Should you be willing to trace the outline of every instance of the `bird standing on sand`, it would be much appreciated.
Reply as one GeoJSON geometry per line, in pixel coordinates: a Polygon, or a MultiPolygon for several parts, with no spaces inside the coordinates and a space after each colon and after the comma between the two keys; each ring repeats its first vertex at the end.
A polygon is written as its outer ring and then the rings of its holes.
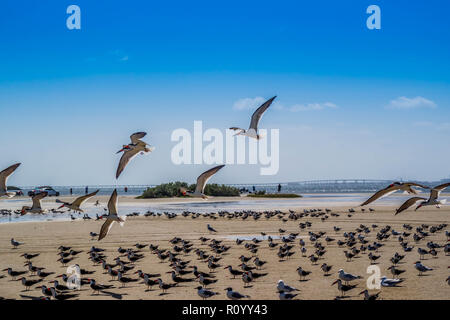
{"type": "Polygon", "coordinates": [[[250,125],[248,130],[243,129],[238,127],[231,127],[230,130],[239,131],[234,135],[242,135],[250,137],[258,140],[262,137],[258,134],[258,124],[262,116],[272,103],[276,96],[274,96],[262,104],[252,115],[250,125]]]}
{"type": "Polygon", "coordinates": [[[42,192],[33,196],[32,197],[32,203],[33,201],[32,207],[27,206],[23,206],[20,212],[21,212],[21,215],[24,215],[28,213],[32,213],[41,214],[46,212],[46,210],[43,210],[41,206],[41,200],[47,196],[49,194],[46,192],[42,192]]]}
{"type": "Polygon", "coordinates": [[[383,189],[378,191],[367,200],[359,206],[364,206],[369,204],[379,199],[380,198],[385,197],[399,190],[402,190],[410,194],[416,194],[418,193],[414,188],[413,190],[412,186],[421,187],[419,188],[430,189],[426,186],[424,186],[416,183],[410,182],[404,182],[406,183],[399,182],[395,182],[383,189]]]}
{"type": "Polygon", "coordinates": [[[414,264],[415,268],[419,271],[419,275],[420,277],[423,273],[428,271],[432,271],[433,269],[428,267],[424,265],[419,261],[416,261],[414,264]]]}
{"type": "Polygon", "coordinates": [[[207,229],[208,231],[213,233],[217,233],[217,232],[214,228],[209,225],[211,224],[207,224],[207,229]]]}
{"type": "Polygon", "coordinates": [[[9,198],[13,197],[17,194],[16,193],[10,192],[8,192],[7,187],[7,181],[10,175],[19,167],[21,163],[17,163],[5,169],[0,172],[0,197],[1,197],[5,196],[9,198]]]}
{"type": "Polygon", "coordinates": [[[385,276],[384,276],[380,279],[381,281],[381,286],[386,287],[395,287],[399,284],[403,282],[403,279],[390,279],[385,276]]]}
{"type": "Polygon", "coordinates": [[[342,269],[338,270],[339,278],[347,283],[350,281],[356,280],[357,279],[361,279],[361,276],[356,276],[349,273],[347,273],[342,269]]]}
{"type": "Polygon", "coordinates": [[[126,166],[134,157],[140,153],[142,154],[151,152],[155,150],[155,147],[149,145],[140,139],[146,136],[147,132],[138,132],[130,135],[131,143],[127,145],[123,145],[122,149],[116,153],[124,152],[120,160],[116,173],[116,180],[120,175],[126,166]]]}
{"type": "Polygon", "coordinates": [[[335,281],[331,284],[333,285],[337,283],[338,285],[338,289],[341,293],[341,296],[343,296],[345,292],[349,291],[357,287],[357,285],[349,285],[343,284],[341,279],[339,279],[335,281]]]}
{"type": "Polygon", "coordinates": [[[99,236],[98,241],[102,240],[107,235],[111,228],[114,222],[119,222],[122,226],[125,221],[121,218],[118,215],[117,207],[118,201],[117,191],[115,188],[109,200],[108,205],[109,214],[106,218],[106,220],[103,224],[101,228],[99,236]]]}
{"type": "Polygon", "coordinates": [[[199,286],[194,289],[197,289],[197,294],[204,300],[211,297],[215,295],[217,295],[220,293],[215,292],[205,289],[201,286],[199,286]]]}
{"type": "Polygon", "coordinates": [[[11,244],[13,247],[13,249],[15,249],[19,246],[23,244],[24,243],[19,242],[15,240],[13,239],[15,238],[11,238],[11,244]]]}
{"type": "Polygon", "coordinates": [[[446,199],[441,200],[437,200],[441,192],[446,188],[450,186],[450,183],[445,183],[432,188],[428,200],[424,198],[420,197],[413,197],[409,199],[402,204],[398,210],[397,208],[395,215],[396,215],[416,204],[417,202],[421,201],[415,210],[417,210],[422,207],[425,206],[435,205],[439,209],[441,204],[442,205],[446,203],[446,199]]]}
{"type": "Polygon", "coordinates": [[[56,199],[57,204],[58,203],[62,203],[62,205],[57,209],[66,208],[67,208],[76,212],[83,213],[84,211],[80,208],[82,204],[90,198],[96,195],[99,191],[100,190],[96,190],[96,191],[86,195],[76,198],[72,203],[64,202],[58,199],[56,199]]]}
{"type": "Polygon", "coordinates": [[[88,279],[89,283],[90,281],[90,286],[93,291],[93,293],[97,292],[98,295],[102,289],[103,290],[109,289],[113,287],[113,285],[107,285],[97,284],[95,280],[96,279],[88,279]]]}
{"type": "Polygon", "coordinates": [[[277,284],[277,289],[280,293],[281,291],[285,292],[290,293],[290,292],[299,291],[299,290],[295,288],[285,284],[283,280],[279,280],[277,284]]]}
{"type": "Polygon", "coordinates": [[[180,188],[180,192],[184,195],[188,195],[194,197],[200,197],[207,200],[207,196],[204,194],[204,190],[207,183],[210,178],[222,168],[226,165],[220,165],[218,166],[214,167],[202,173],[197,179],[196,187],[194,192],[190,192],[186,189],[184,188],[180,188]]]}
{"type": "Polygon", "coordinates": [[[232,300],[238,300],[246,298],[250,298],[250,296],[241,294],[239,292],[235,291],[230,287],[229,287],[225,289],[227,292],[227,297],[232,300]]]}
{"type": "Polygon", "coordinates": [[[370,295],[367,289],[359,293],[360,295],[363,294],[364,294],[364,300],[368,301],[372,301],[376,300],[379,296],[380,292],[379,292],[375,294],[370,295]]]}

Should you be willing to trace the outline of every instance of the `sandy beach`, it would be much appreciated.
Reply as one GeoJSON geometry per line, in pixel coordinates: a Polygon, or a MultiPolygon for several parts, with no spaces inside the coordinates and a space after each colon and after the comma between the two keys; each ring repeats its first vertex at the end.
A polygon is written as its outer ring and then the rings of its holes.
{"type": "MultiPolygon", "coordinates": [[[[14,270],[25,270],[23,253],[40,253],[33,261],[34,266],[45,267],[46,272],[55,272],[41,283],[49,286],[54,277],[67,271],[58,261],[57,248],[61,245],[84,251],[73,261],[85,269],[95,271],[90,277],[95,279],[98,283],[115,285],[109,291],[121,294],[123,299],[200,299],[195,289],[199,282],[190,282],[179,284],[162,295],[157,285],[148,291],[142,281],[132,283],[123,288],[104,273],[100,265],[94,265],[88,258],[87,252],[93,245],[105,249],[108,264],[120,255],[117,251],[118,247],[135,249],[135,243],[159,245],[162,249],[173,249],[169,240],[176,236],[192,242],[194,247],[211,253],[211,248],[199,241],[200,236],[222,240],[224,244],[231,247],[218,263],[222,266],[214,271],[217,281],[208,288],[221,294],[211,299],[226,299],[224,288],[230,287],[255,299],[277,299],[276,282],[281,279],[300,290],[296,299],[334,299],[340,295],[336,285],[331,285],[337,278],[337,271],[342,268],[347,272],[362,276],[361,280],[352,281],[359,286],[347,294],[347,299],[363,299],[359,293],[366,288],[367,268],[370,264],[366,252],[347,262],[343,252],[345,248],[337,246],[336,241],[344,239],[343,232],[353,231],[362,224],[370,227],[372,231],[365,238],[373,243],[377,231],[388,224],[399,233],[405,231],[402,226],[405,222],[413,227],[407,240],[410,246],[414,246],[412,252],[404,253],[396,236],[390,236],[376,254],[382,256],[377,261],[382,275],[393,278],[387,267],[391,266],[390,258],[397,252],[406,256],[397,267],[407,271],[400,276],[406,280],[398,287],[370,290],[371,293],[380,292],[380,299],[450,299],[450,287],[447,282],[450,258],[439,248],[437,258],[426,255],[423,264],[434,269],[420,277],[413,264],[419,259],[417,247],[426,248],[428,240],[445,246],[446,241],[445,228],[416,243],[411,239],[416,227],[425,224],[432,226],[449,222],[450,207],[444,206],[440,209],[428,207],[416,211],[410,210],[394,217],[395,206],[373,205],[375,212],[361,212],[359,208],[351,217],[347,216],[348,204],[344,203],[339,206],[328,206],[325,202],[320,208],[331,208],[339,217],[330,216],[324,223],[319,217],[305,217],[284,222],[276,217],[267,220],[263,215],[257,222],[250,218],[243,221],[240,217],[235,219],[202,217],[195,218],[178,216],[174,219],[169,219],[163,215],[159,217],[129,217],[123,227],[115,224],[106,238],[99,242],[90,238],[89,232],[99,232],[102,222],[91,220],[9,223],[0,224],[0,270],[10,267],[14,270]],[[280,228],[285,229],[285,236],[294,231],[301,233],[293,243],[295,255],[285,261],[279,261],[277,248],[269,249],[267,241],[261,242],[257,257],[267,262],[262,269],[255,272],[268,274],[252,282],[251,287],[245,288],[240,276],[233,279],[224,267],[228,265],[238,268],[240,255],[251,256],[244,244],[236,245],[235,238],[251,239],[263,232],[278,238],[280,228]],[[299,237],[306,241],[307,257],[315,251],[309,238],[308,231],[316,232],[322,231],[335,240],[328,245],[322,237],[319,241],[326,247],[326,253],[316,266],[300,253],[299,237]],[[300,281],[296,269],[300,266],[312,272],[304,281],[300,281]],[[331,275],[325,277],[319,266],[325,262],[332,266],[331,275]],[[11,237],[25,244],[13,250],[10,242],[11,237]],[[218,232],[214,235],[208,234],[206,226],[209,222],[218,232]],[[308,221],[313,224],[310,228],[300,229],[298,223],[308,221]],[[333,229],[333,225],[342,228],[337,234],[333,229]],[[373,223],[379,226],[374,232],[371,227],[373,223]]],[[[169,263],[160,261],[147,247],[141,250],[144,258],[135,263],[135,268],[127,273],[127,277],[138,278],[132,271],[140,269],[147,273],[159,273],[165,282],[171,283],[169,263]]],[[[42,296],[41,291],[34,286],[26,293],[20,281],[12,281],[6,272],[2,270],[0,281],[0,298],[20,299],[19,295],[42,296]]],[[[109,294],[93,295],[90,286],[86,285],[76,292],[79,299],[112,299],[109,294]]],[[[194,251],[179,257],[205,272],[209,272],[206,262],[198,260],[194,251]]],[[[138,200],[131,197],[121,197],[120,203],[128,202],[145,207],[151,201],[162,203],[174,200],[138,200]]],[[[88,209],[97,199],[105,203],[108,197],[95,197],[87,203],[88,209]]],[[[44,207],[54,204],[54,198],[43,202],[44,207]]],[[[295,212],[303,212],[304,208],[292,207],[295,212]]],[[[213,199],[229,202],[234,199],[213,199]]],[[[27,278],[34,279],[38,277],[26,274],[27,278]]],[[[193,278],[192,274],[187,274],[185,278],[193,278]]],[[[5,208],[4,203],[0,203],[0,208],[5,208]]],[[[120,257],[126,262],[127,257],[120,257]]],[[[282,244],[280,240],[274,241],[282,244]]]]}

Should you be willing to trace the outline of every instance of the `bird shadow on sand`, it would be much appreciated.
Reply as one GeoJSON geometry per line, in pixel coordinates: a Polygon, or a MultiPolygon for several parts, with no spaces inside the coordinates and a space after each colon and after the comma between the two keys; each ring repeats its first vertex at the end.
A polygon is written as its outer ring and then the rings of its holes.
{"type": "Polygon", "coordinates": [[[159,296],[169,295],[171,293],[165,292],[164,293],[160,293],[159,296]]]}
{"type": "Polygon", "coordinates": [[[102,291],[103,295],[102,293],[101,296],[111,296],[113,298],[121,300],[124,295],[129,295],[125,293],[121,294],[108,291],[102,291]]]}
{"type": "Polygon", "coordinates": [[[352,297],[353,296],[337,296],[336,295],[335,300],[339,300],[348,299],[352,297]]]}
{"type": "Polygon", "coordinates": [[[310,280],[311,279],[302,279],[297,281],[301,282],[306,282],[310,280]]]}

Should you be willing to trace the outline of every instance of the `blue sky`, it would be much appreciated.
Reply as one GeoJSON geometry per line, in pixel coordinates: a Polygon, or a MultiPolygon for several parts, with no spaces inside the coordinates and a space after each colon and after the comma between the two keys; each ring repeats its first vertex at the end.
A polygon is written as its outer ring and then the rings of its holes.
{"type": "Polygon", "coordinates": [[[450,129],[450,22],[447,17],[450,5],[447,1],[321,1],[316,3],[296,1],[176,1],[169,2],[75,1],[16,1],[4,0],[0,9],[0,143],[1,147],[0,168],[15,162],[24,163],[10,182],[19,185],[48,184],[115,184],[114,173],[119,157],[115,153],[132,132],[143,130],[149,133],[145,140],[158,148],[151,155],[134,159],[120,179],[119,184],[151,184],[178,179],[191,181],[208,166],[174,165],[170,162],[171,132],[178,127],[192,129],[194,120],[202,120],[205,128],[226,128],[233,125],[247,126],[254,104],[240,109],[233,106],[244,98],[253,101],[277,95],[276,104],[268,110],[261,122],[261,128],[280,128],[280,170],[276,176],[260,176],[258,165],[230,166],[216,177],[215,182],[232,183],[276,182],[332,178],[439,179],[450,177],[448,166],[450,129]],[[66,25],[66,7],[76,3],[81,9],[81,30],[67,30],[66,25]],[[366,8],[373,3],[381,7],[381,30],[368,30],[366,8]]]}

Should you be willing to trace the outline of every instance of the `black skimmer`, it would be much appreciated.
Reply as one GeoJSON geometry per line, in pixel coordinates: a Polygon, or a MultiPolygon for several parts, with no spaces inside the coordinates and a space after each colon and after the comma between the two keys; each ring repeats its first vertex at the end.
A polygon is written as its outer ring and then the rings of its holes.
{"type": "Polygon", "coordinates": [[[422,207],[425,206],[435,205],[439,209],[441,204],[442,205],[446,203],[446,199],[441,200],[437,200],[441,192],[446,188],[450,186],[450,183],[445,183],[432,188],[430,191],[430,195],[428,199],[427,199],[420,197],[413,197],[404,202],[399,209],[396,210],[396,215],[407,209],[415,204],[420,201],[418,205],[415,210],[417,210],[422,207]]]}
{"type": "Polygon", "coordinates": [[[257,139],[259,140],[261,137],[258,133],[258,124],[262,116],[272,103],[276,96],[274,96],[262,104],[252,115],[250,125],[248,130],[243,129],[238,127],[231,127],[230,130],[239,131],[235,134],[237,135],[242,135],[257,139]]]}
{"type": "Polygon", "coordinates": [[[174,271],[169,272],[167,273],[171,273],[171,277],[174,282],[176,283],[191,282],[195,280],[194,278],[184,278],[177,276],[176,272],[174,271]]]}
{"type": "Polygon", "coordinates": [[[199,282],[202,286],[206,288],[210,285],[215,283],[219,280],[215,279],[212,279],[204,277],[203,274],[200,274],[199,277],[199,282]]]}
{"type": "Polygon", "coordinates": [[[164,293],[169,289],[177,285],[176,283],[172,284],[164,283],[161,278],[157,278],[158,284],[163,293],[164,293]]]}
{"type": "Polygon", "coordinates": [[[249,295],[245,295],[238,293],[240,292],[235,291],[230,287],[229,287],[225,289],[227,292],[227,297],[232,300],[240,300],[246,298],[250,298],[250,296],[249,295]]]}
{"type": "Polygon", "coordinates": [[[21,210],[21,215],[26,215],[24,214],[30,213],[41,214],[46,212],[46,210],[42,209],[41,202],[41,200],[47,196],[49,194],[46,192],[42,192],[32,196],[32,207],[27,206],[23,206],[21,210]]]}
{"type": "Polygon", "coordinates": [[[88,279],[90,282],[90,286],[93,291],[93,293],[97,292],[98,295],[100,292],[100,291],[109,289],[115,287],[112,285],[107,285],[97,284],[95,280],[96,279],[88,279]]]}
{"type": "Polygon", "coordinates": [[[325,276],[328,276],[329,275],[329,271],[333,268],[332,267],[331,265],[326,265],[328,264],[324,263],[321,265],[321,269],[323,270],[325,276]]]}
{"type": "Polygon", "coordinates": [[[5,169],[0,172],[0,197],[1,197],[5,196],[9,198],[13,197],[17,194],[16,193],[8,192],[7,183],[7,181],[10,175],[19,167],[21,163],[17,163],[5,169]]]}
{"type": "Polygon", "coordinates": [[[394,267],[396,266],[391,266],[387,269],[390,270],[392,275],[393,275],[395,279],[397,279],[399,275],[405,272],[407,270],[401,270],[394,267]]]}
{"type": "Polygon", "coordinates": [[[373,301],[377,299],[378,299],[380,292],[376,293],[371,295],[371,293],[370,295],[367,289],[359,293],[360,295],[363,294],[364,294],[364,300],[369,301],[373,301]]]}
{"type": "Polygon", "coordinates": [[[338,285],[338,290],[341,292],[341,296],[344,296],[344,293],[353,289],[357,287],[357,285],[349,285],[343,284],[341,279],[339,279],[335,281],[331,284],[333,285],[337,283],[338,285]]]}
{"type": "Polygon", "coordinates": [[[120,175],[131,160],[140,153],[142,154],[147,153],[153,152],[155,149],[155,147],[150,146],[146,143],[144,141],[140,140],[148,134],[145,132],[135,132],[130,137],[131,143],[127,145],[123,145],[122,149],[116,153],[124,152],[120,159],[118,167],[116,173],[116,179],[118,179],[120,175]]]}
{"type": "Polygon", "coordinates": [[[106,220],[103,224],[101,228],[100,233],[98,240],[99,241],[106,237],[114,222],[119,222],[122,226],[125,221],[121,218],[118,215],[117,207],[118,201],[117,191],[115,188],[109,200],[108,205],[109,215],[108,215],[106,220]]]}
{"type": "Polygon", "coordinates": [[[312,273],[310,272],[312,271],[309,271],[303,270],[301,266],[299,266],[296,270],[300,277],[300,280],[302,280],[302,277],[304,282],[306,277],[307,276],[312,273]]]}
{"type": "Polygon", "coordinates": [[[29,291],[29,289],[32,285],[33,286],[42,281],[42,279],[30,280],[32,279],[27,279],[24,277],[23,277],[20,279],[22,284],[25,288],[25,291],[29,291]]]}
{"type": "Polygon", "coordinates": [[[154,280],[150,279],[148,274],[143,274],[143,278],[144,282],[145,283],[147,287],[147,291],[151,290],[151,287],[154,285],[156,285],[160,283],[156,280],[154,280]]]}
{"type": "Polygon", "coordinates": [[[60,284],[58,280],[52,280],[54,281],[50,281],[50,283],[53,283],[53,287],[58,290],[61,291],[67,291],[71,289],[65,285],[61,284],[60,284]]]}
{"type": "Polygon", "coordinates": [[[37,274],[37,276],[41,278],[42,279],[43,279],[55,273],[53,272],[45,272],[40,269],[39,269],[36,274],[37,274]]]}
{"type": "Polygon", "coordinates": [[[123,276],[122,272],[119,271],[117,277],[118,275],[118,281],[121,282],[123,288],[124,287],[125,287],[127,283],[135,282],[139,280],[137,279],[131,278],[123,276]]]}
{"type": "Polygon", "coordinates": [[[406,183],[399,182],[395,182],[383,189],[378,191],[367,200],[359,206],[364,206],[371,203],[376,200],[382,197],[385,197],[399,190],[402,190],[410,194],[417,194],[418,192],[414,189],[412,188],[413,186],[425,189],[429,189],[429,187],[415,183],[411,182],[404,182],[406,183]]]}
{"type": "Polygon", "coordinates": [[[96,191],[86,195],[77,198],[71,203],[61,201],[57,198],[55,202],[63,204],[57,209],[66,208],[67,208],[76,212],[83,213],[84,211],[80,208],[83,203],[92,197],[96,195],[99,191],[100,190],[96,190],[96,191]]]}
{"type": "Polygon", "coordinates": [[[263,265],[267,263],[267,261],[264,261],[260,260],[257,256],[254,261],[254,263],[258,270],[259,269],[263,266],[263,265]]]}
{"type": "Polygon", "coordinates": [[[234,280],[236,276],[239,276],[243,274],[243,271],[238,270],[234,269],[233,269],[231,265],[229,265],[223,269],[228,269],[230,273],[233,277],[234,280]]]}
{"type": "MultiPolygon", "coordinates": [[[[207,196],[204,194],[204,190],[207,183],[210,178],[221,169],[226,165],[220,165],[215,167],[214,167],[204,172],[200,175],[198,176],[196,186],[194,192],[190,192],[186,189],[184,188],[180,188],[180,192],[184,195],[188,195],[194,197],[200,197],[207,200],[207,196]]],[[[208,231],[212,232],[211,230],[208,231]]]]}
{"type": "Polygon", "coordinates": [[[23,257],[29,262],[34,258],[40,255],[41,254],[31,254],[25,253],[21,255],[23,257]]]}
{"type": "Polygon", "coordinates": [[[211,233],[217,233],[217,232],[214,228],[209,225],[211,224],[207,224],[207,230],[211,233]]]}
{"type": "Polygon", "coordinates": [[[53,298],[57,300],[65,300],[73,298],[78,297],[78,294],[72,294],[58,293],[55,288],[51,287],[50,290],[51,293],[53,298]]]}
{"type": "Polygon", "coordinates": [[[213,295],[217,295],[220,293],[215,292],[205,289],[201,286],[199,286],[195,288],[197,291],[197,293],[203,300],[207,300],[205,299],[215,296],[213,295]]]}

